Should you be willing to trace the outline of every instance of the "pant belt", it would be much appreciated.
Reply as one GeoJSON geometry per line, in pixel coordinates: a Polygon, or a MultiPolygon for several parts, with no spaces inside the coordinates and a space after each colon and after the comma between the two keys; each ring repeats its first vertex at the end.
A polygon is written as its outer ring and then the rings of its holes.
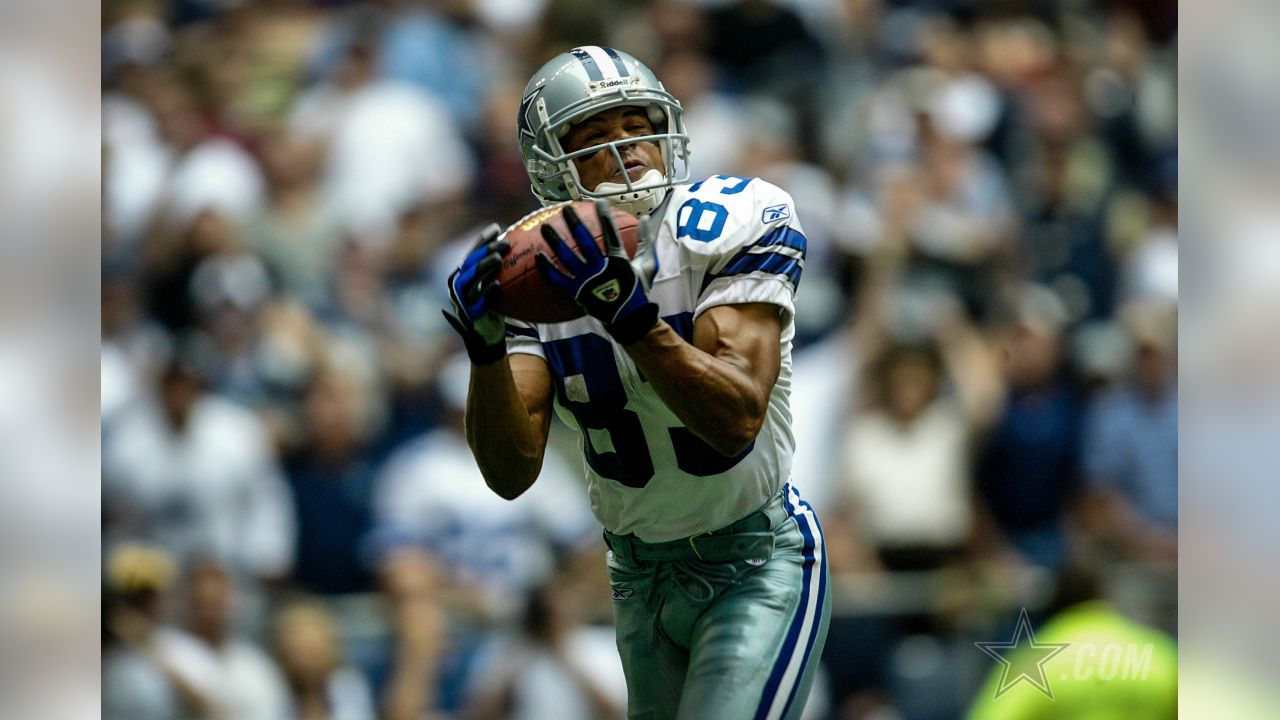
{"type": "Polygon", "coordinates": [[[648,543],[632,535],[618,535],[605,530],[604,535],[607,546],[625,561],[640,560],[654,562],[664,562],[696,559],[711,562],[727,562],[748,559],[768,559],[772,553],[774,541],[773,530],[788,518],[780,495],[774,497],[765,507],[721,529],[677,540],[658,543],[648,543]]]}

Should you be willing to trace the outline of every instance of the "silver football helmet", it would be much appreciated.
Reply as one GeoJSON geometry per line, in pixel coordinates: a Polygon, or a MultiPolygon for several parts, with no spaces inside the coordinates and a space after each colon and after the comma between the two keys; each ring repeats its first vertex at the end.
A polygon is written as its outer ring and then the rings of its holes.
{"type": "Polygon", "coordinates": [[[531,180],[533,192],[544,205],[571,200],[602,198],[627,211],[639,215],[649,213],[659,205],[672,185],[688,182],[689,139],[685,130],[681,103],[664,89],[651,70],[626,52],[599,46],[582,46],[556,56],[535,73],[523,93],[517,124],[522,160],[531,180]],[[644,107],[656,131],[652,135],[613,141],[566,152],[560,142],[573,125],[598,112],[621,106],[644,107]],[[613,154],[619,168],[624,165],[619,147],[638,142],[657,143],[665,164],[664,171],[651,170],[633,182],[625,172],[620,183],[604,182],[593,188],[583,187],[573,160],[605,149],[613,154]]]}

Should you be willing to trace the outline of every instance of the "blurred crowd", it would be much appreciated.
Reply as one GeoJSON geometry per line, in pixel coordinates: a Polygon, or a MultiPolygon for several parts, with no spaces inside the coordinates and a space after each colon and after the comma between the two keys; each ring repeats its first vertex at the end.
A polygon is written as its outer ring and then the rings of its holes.
{"type": "Polygon", "coordinates": [[[1167,634],[1176,628],[1178,266],[1176,9],[1167,3],[1055,0],[105,0],[103,10],[102,464],[104,716],[110,719],[617,718],[627,697],[614,647],[600,528],[589,511],[575,440],[557,424],[540,481],[514,503],[488,492],[461,433],[468,364],[439,310],[448,303],[444,280],[486,223],[508,224],[534,208],[513,125],[525,81],[549,57],[582,43],[618,46],[648,63],[685,108],[695,175],[761,176],[793,194],[809,246],[798,298],[793,411],[798,445],[793,480],[819,511],[826,532],[836,614],[807,718],[944,718],[965,714],[992,663],[971,643],[1009,638],[1021,607],[1039,621],[1086,599],[1167,634]]]}

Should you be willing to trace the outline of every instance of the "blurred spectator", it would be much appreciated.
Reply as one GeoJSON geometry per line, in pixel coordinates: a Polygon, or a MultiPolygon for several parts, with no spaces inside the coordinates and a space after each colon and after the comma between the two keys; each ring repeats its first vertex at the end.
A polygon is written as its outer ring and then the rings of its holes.
{"type": "Polygon", "coordinates": [[[690,176],[695,181],[717,174],[731,175],[745,173],[744,154],[751,138],[742,103],[721,91],[715,67],[705,55],[693,50],[671,50],[656,71],[664,80],[665,89],[680,100],[684,111],[684,119],[691,142],[690,168],[690,176]]]}
{"type": "Polygon", "coordinates": [[[569,720],[611,720],[626,717],[626,682],[610,628],[585,625],[582,607],[585,588],[575,582],[571,572],[560,571],[532,590],[525,611],[521,636],[497,650],[500,654],[464,716],[472,720],[536,720],[553,717],[569,720]]]}
{"type": "Polygon", "coordinates": [[[516,146],[512,141],[513,126],[512,119],[518,114],[525,79],[509,76],[496,81],[490,92],[484,115],[475,133],[478,143],[478,166],[476,188],[471,207],[475,212],[474,222],[507,222],[523,216],[537,205],[529,190],[530,182],[516,146]]]}
{"type": "Polygon", "coordinates": [[[970,473],[972,444],[991,422],[1002,391],[993,361],[987,356],[983,342],[954,315],[936,344],[891,345],[883,349],[869,367],[869,404],[849,425],[845,454],[844,495],[854,517],[853,523],[878,558],[872,562],[897,570],[937,569],[957,560],[967,547],[974,523],[970,473]]]}
{"type": "Polygon", "coordinates": [[[257,359],[260,313],[272,290],[267,270],[258,256],[238,251],[208,256],[200,261],[191,274],[189,292],[196,314],[195,320],[202,331],[199,336],[208,346],[213,386],[226,397],[248,405],[257,405],[268,391],[257,359]]]}
{"type": "MultiPolygon", "coordinates": [[[[189,329],[201,320],[193,279],[197,269],[206,259],[241,254],[241,235],[234,222],[224,213],[211,209],[201,211],[185,223],[172,227],[160,226],[150,239],[143,258],[146,281],[146,298],[149,312],[159,322],[172,331],[189,329]]],[[[244,303],[259,303],[269,288],[265,286],[265,278],[239,284],[242,291],[225,299],[244,303]]],[[[205,292],[203,299],[220,300],[215,293],[205,292]]],[[[217,290],[218,284],[209,284],[205,288],[217,290]]]]}
{"type": "Polygon", "coordinates": [[[394,641],[390,657],[390,672],[382,691],[382,717],[386,720],[420,720],[425,717],[434,717],[439,704],[439,676],[446,640],[446,616],[439,600],[439,574],[435,563],[422,551],[412,548],[400,548],[381,557],[379,569],[384,595],[387,601],[394,641]]]}
{"type": "Polygon", "coordinates": [[[372,452],[373,429],[369,423],[366,391],[354,373],[336,366],[321,370],[308,387],[303,401],[304,441],[290,452],[284,464],[298,515],[297,558],[292,578],[306,591],[321,594],[365,592],[374,589],[373,570],[361,542],[372,526],[372,505],[376,464],[372,452]]]}
{"type": "Polygon", "coordinates": [[[1047,75],[1027,93],[1029,116],[1038,132],[1016,170],[1022,181],[1021,198],[1028,228],[1020,239],[1020,260],[1032,280],[1052,288],[1064,302],[1071,324],[1086,318],[1108,317],[1112,312],[1117,273],[1107,231],[1116,181],[1116,163],[1094,132],[1075,77],[1061,70],[1047,75]]]}
{"type": "Polygon", "coordinates": [[[172,48],[172,34],[163,3],[152,0],[134,0],[130,2],[108,2],[104,8],[103,53],[103,75],[109,78],[125,66],[153,66],[161,63],[172,48]]]}
{"type": "Polygon", "coordinates": [[[316,185],[319,148],[281,130],[267,138],[261,153],[268,186],[268,201],[262,211],[253,218],[246,229],[246,245],[264,258],[278,281],[280,291],[293,295],[314,309],[322,308],[326,302],[329,282],[336,259],[340,230],[338,213],[320,194],[316,185]]]}
{"type": "Polygon", "coordinates": [[[159,548],[130,543],[117,546],[104,558],[102,708],[104,720],[165,720],[193,713],[203,713],[209,709],[209,701],[176,669],[163,648],[163,637],[176,631],[163,623],[166,595],[172,588],[177,571],[173,558],[159,548]]]}
{"type": "Polygon", "coordinates": [[[246,402],[251,402],[266,424],[272,443],[278,450],[298,443],[303,432],[299,409],[300,399],[308,384],[334,351],[333,344],[324,328],[300,301],[286,297],[264,304],[252,319],[251,330],[253,334],[238,356],[230,356],[223,368],[226,393],[242,392],[246,402]]]}
{"type": "Polygon", "coordinates": [[[167,548],[182,562],[200,555],[215,557],[237,571],[259,578],[283,578],[294,564],[295,510],[261,422],[248,410],[208,391],[194,347],[185,345],[176,349],[157,381],[156,399],[124,410],[103,446],[104,536],[109,539],[125,538],[144,539],[167,548]]]}
{"type": "Polygon", "coordinates": [[[1159,563],[1172,563],[1177,559],[1178,397],[1176,378],[1176,317],[1168,306],[1139,305],[1127,307],[1126,318],[1135,349],[1132,378],[1092,402],[1084,424],[1083,467],[1093,502],[1097,534],[1128,558],[1159,563]]]}
{"type": "Polygon", "coordinates": [[[863,363],[864,352],[853,342],[849,324],[840,330],[794,353],[793,360],[793,383],[791,393],[791,408],[797,427],[804,427],[805,431],[796,434],[796,449],[792,467],[792,476],[811,504],[825,518],[832,512],[838,499],[843,455],[839,450],[845,439],[846,423],[860,403],[863,390],[857,368],[863,363]]]}
{"type": "MultiPolygon", "coordinates": [[[[507,631],[521,614],[526,594],[551,573],[556,552],[598,540],[600,527],[591,514],[584,487],[553,448],[547,453],[539,480],[515,503],[500,498],[489,489],[471,457],[463,429],[468,367],[464,354],[452,358],[439,377],[438,389],[445,402],[439,427],[407,443],[391,456],[377,479],[375,543],[394,557],[398,548],[412,548],[426,552],[439,571],[437,594],[452,616],[448,670],[459,673],[458,685],[465,688],[471,681],[476,654],[499,633],[507,631]]],[[[449,710],[461,701],[454,694],[446,694],[441,703],[449,710]]]]}
{"type": "Polygon", "coordinates": [[[735,90],[765,91],[793,98],[805,97],[805,92],[820,86],[823,76],[823,48],[797,14],[784,4],[770,0],[736,0],[712,8],[707,15],[707,23],[710,33],[708,51],[730,82],[740,85],[735,90]]]}
{"type": "Polygon", "coordinates": [[[232,629],[238,598],[235,583],[228,569],[215,561],[197,560],[186,570],[186,633],[172,635],[167,642],[166,653],[176,669],[190,680],[211,701],[214,708],[210,715],[258,720],[274,720],[286,711],[286,692],[282,676],[268,655],[256,644],[235,636],[232,629]]]}
{"type": "Polygon", "coordinates": [[[524,78],[549,58],[578,46],[599,43],[607,36],[608,25],[607,6],[591,0],[548,0],[539,22],[533,41],[530,45],[528,56],[523,59],[528,64],[524,71],[516,74],[524,78]]]}
{"type": "MultiPolygon", "coordinates": [[[[855,331],[860,353],[865,353],[859,395],[862,402],[844,425],[837,505],[824,514],[824,530],[833,577],[847,576],[863,588],[891,588],[892,578],[883,573],[916,573],[958,568],[969,556],[977,517],[972,468],[973,449],[998,412],[1004,388],[985,340],[968,323],[956,300],[948,295],[889,291],[882,297],[867,300],[855,331]]],[[[919,633],[943,634],[942,599],[888,616],[855,613],[833,618],[824,663],[832,677],[832,700],[846,717],[874,716],[874,712],[889,712],[894,670],[883,659],[933,641],[919,633]]],[[[881,258],[876,259],[871,284],[894,283],[881,258]]]]}
{"type": "Polygon", "coordinates": [[[928,115],[935,132],[951,141],[980,146],[991,137],[999,117],[1001,102],[991,82],[975,69],[976,60],[974,39],[971,33],[950,16],[937,15],[921,20],[919,34],[921,65],[914,70],[910,81],[921,96],[917,101],[919,109],[928,115]]]}
{"type": "Polygon", "coordinates": [[[292,602],[279,610],[274,621],[273,645],[291,695],[291,707],[288,717],[298,720],[375,720],[377,714],[371,691],[365,678],[358,670],[343,663],[337,620],[325,606],[315,601],[300,600],[292,602]]]}
{"type": "Polygon", "coordinates": [[[376,483],[376,532],[381,541],[393,544],[407,543],[424,547],[439,563],[452,607],[484,624],[512,619],[520,612],[521,597],[550,573],[556,548],[569,548],[588,538],[594,538],[599,529],[587,503],[585,487],[554,449],[547,453],[538,481],[516,502],[504,500],[490,490],[472,459],[463,430],[468,366],[464,355],[453,356],[440,375],[438,386],[446,402],[440,427],[408,443],[390,457],[376,483]]]}
{"type": "Polygon", "coordinates": [[[136,273],[116,264],[108,264],[103,269],[100,306],[101,314],[101,422],[104,434],[111,428],[124,409],[144,400],[151,391],[149,378],[160,371],[155,362],[170,348],[171,338],[146,312],[136,273]]]}
{"type": "Polygon", "coordinates": [[[109,653],[104,666],[104,716],[108,718],[219,717],[272,720],[284,715],[286,695],[282,677],[267,655],[255,645],[232,635],[234,584],[226,568],[213,561],[197,560],[188,568],[185,588],[187,625],[185,631],[165,626],[161,620],[163,593],[172,580],[173,566],[162,551],[123,546],[108,559],[109,578],[106,626],[119,648],[109,653]]]}
{"type": "Polygon", "coordinates": [[[242,223],[258,211],[265,199],[265,183],[257,162],[242,146],[228,137],[216,133],[211,118],[201,111],[201,103],[208,99],[198,96],[190,87],[174,78],[161,75],[150,100],[151,106],[158,119],[163,137],[174,156],[161,199],[163,218],[170,226],[183,226],[202,211],[211,210],[224,214],[235,223],[242,223]]]}
{"type": "Polygon", "coordinates": [[[1160,190],[1150,198],[1150,218],[1136,242],[1128,249],[1124,259],[1128,267],[1123,280],[1122,294],[1125,300],[1153,300],[1176,304],[1178,297],[1179,256],[1177,180],[1176,160],[1167,160],[1162,163],[1160,190]]]}
{"type": "Polygon", "coordinates": [[[836,188],[829,174],[816,164],[804,160],[802,156],[800,118],[791,106],[772,100],[759,100],[744,104],[742,111],[749,117],[742,126],[745,143],[739,171],[750,177],[759,177],[788,190],[795,202],[797,213],[802,219],[806,243],[805,291],[796,295],[796,345],[802,346],[830,331],[843,317],[842,309],[847,305],[839,279],[840,268],[832,242],[833,211],[836,188]]]}
{"type": "Polygon", "coordinates": [[[985,539],[993,548],[1007,543],[1024,562],[1053,569],[1065,562],[1067,548],[1067,520],[1079,487],[1078,459],[1081,409],[1074,389],[1064,373],[1062,329],[1067,313],[1055,296],[1043,287],[1029,286],[1019,295],[1013,320],[1003,329],[1000,343],[1009,391],[1005,406],[990,432],[978,466],[979,491],[992,523],[985,539]]]}
{"type": "Polygon", "coordinates": [[[454,238],[465,237],[469,247],[480,230],[469,228],[460,231],[461,223],[469,219],[459,205],[421,205],[414,207],[402,214],[394,237],[387,251],[383,274],[383,290],[389,327],[384,331],[380,351],[383,366],[391,391],[388,426],[384,441],[388,447],[397,446],[425,432],[438,421],[440,399],[434,391],[434,381],[455,346],[455,337],[437,309],[447,302],[446,279],[453,268],[450,244],[454,238]]]}
{"type": "Polygon", "coordinates": [[[917,201],[908,195],[904,228],[915,255],[915,273],[946,283],[971,308],[985,316],[989,315],[993,301],[990,290],[1002,270],[999,260],[1012,235],[1014,216],[1005,181],[994,161],[982,150],[965,142],[951,139],[939,134],[931,121],[922,121],[922,197],[917,201]]]}
{"type": "Polygon", "coordinates": [[[1131,183],[1141,185],[1157,180],[1151,172],[1157,168],[1149,160],[1166,152],[1176,144],[1177,125],[1176,102],[1171,99],[1177,93],[1176,64],[1171,52],[1153,47],[1149,30],[1139,15],[1142,10],[1118,4],[1109,8],[1100,39],[1101,62],[1091,69],[1081,83],[1086,102],[1097,117],[1116,161],[1118,171],[1131,183]]]}
{"type": "Polygon", "coordinates": [[[423,3],[412,0],[380,0],[370,3],[362,3],[338,15],[329,29],[315,69],[324,76],[338,64],[353,42],[368,39],[375,50],[370,59],[379,80],[415,85],[444,101],[456,122],[468,126],[478,119],[492,68],[488,48],[475,30],[473,12],[486,19],[491,18],[505,26],[522,23],[518,16],[539,10],[539,2],[507,2],[503,12],[496,14],[491,2],[472,9],[463,3],[423,3]]]}
{"type": "Polygon", "coordinates": [[[171,155],[162,136],[156,119],[142,99],[117,91],[104,91],[102,112],[103,157],[103,220],[107,231],[104,235],[104,258],[136,252],[158,209],[165,187],[171,155]]]}
{"type": "Polygon", "coordinates": [[[386,238],[400,212],[420,201],[441,201],[461,195],[470,185],[475,164],[447,108],[436,97],[416,86],[376,79],[375,55],[377,46],[359,38],[348,44],[328,83],[311,88],[300,96],[288,122],[292,133],[324,145],[325,166],[323,185],[327,203],[337,212],[341,222],[376,240],[386,238]]]}

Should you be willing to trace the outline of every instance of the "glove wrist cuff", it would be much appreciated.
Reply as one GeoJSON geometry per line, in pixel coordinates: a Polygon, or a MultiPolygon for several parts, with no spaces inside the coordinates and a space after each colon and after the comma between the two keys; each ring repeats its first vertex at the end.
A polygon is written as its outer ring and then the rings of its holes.
{"type": "Polygon", "coordinates": [[[612,324],[606,325],[606,329],[615,340],[625,346],[641,340],[657,323],[659,308],[654,302],[646,302],[626,317],[612,324]]]}

